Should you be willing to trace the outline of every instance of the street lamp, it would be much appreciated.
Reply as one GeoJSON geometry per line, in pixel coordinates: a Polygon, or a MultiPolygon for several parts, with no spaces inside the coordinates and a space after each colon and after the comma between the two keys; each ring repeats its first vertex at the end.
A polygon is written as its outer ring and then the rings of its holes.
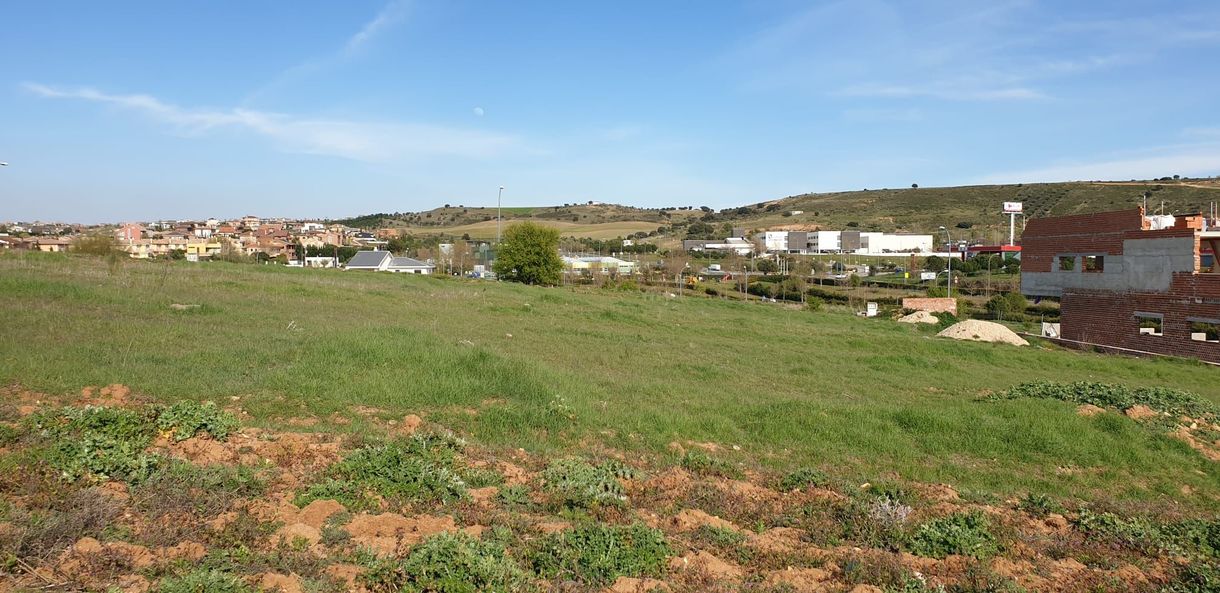
{"type": "Polygon", "coordinates": [[[505,188],[503,186],[499,186],[499,190],[497,200],[497,234],[496,243],[497,247],[501,240],[501,203],[502,193],[505,188]]]}
{"type": "Polygon", "coordinates": [[[952,298],[952,270],[953,248],[952,240],[948,230],[944,226],[940,226],[939,229],[944,232],[948,242],[948,257],[947,280],[947,297],[952,298]]]}

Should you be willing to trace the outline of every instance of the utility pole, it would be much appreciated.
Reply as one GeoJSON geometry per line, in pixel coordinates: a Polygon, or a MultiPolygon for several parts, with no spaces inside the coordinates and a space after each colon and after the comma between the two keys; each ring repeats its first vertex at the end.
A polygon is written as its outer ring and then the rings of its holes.
{"type": "Polygon", "coordinates": [[[504,186],[499,186],[497,201],[497,228],[496,245],[498,249],[501,239],[501,200],[504,186]]]}

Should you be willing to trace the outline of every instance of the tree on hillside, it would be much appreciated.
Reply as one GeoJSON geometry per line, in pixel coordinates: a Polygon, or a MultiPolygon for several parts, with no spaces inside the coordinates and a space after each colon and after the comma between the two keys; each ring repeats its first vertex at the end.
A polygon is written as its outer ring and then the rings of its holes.
{"type": "Polygon", "coordinates": [[[494,268],[496,275],[505,280],[529,284],[556,285],[560,283],[563,264],[558,252],[560,235],[558,230],[541,226],[530,222],[523,222],[512,225],[505,230],[503,241],[497,247],[494,268]]]}

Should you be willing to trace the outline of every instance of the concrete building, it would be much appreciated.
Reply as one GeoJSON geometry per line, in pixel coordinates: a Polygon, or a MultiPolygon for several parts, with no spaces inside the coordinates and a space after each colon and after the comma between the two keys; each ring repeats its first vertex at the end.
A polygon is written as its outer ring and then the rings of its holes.
{"type": "Polygon", "coordinates": [[[752,243],[741,237],[730,237],[722,240],[683,240],[682,245],[684,251],[716,251],[728,253],[735,253],[739,255],[748,255],[754,251],[754,247],[752,243]]]}
{"type": "Polygon", "coordinates": [[[1061,304],[1060,336],[1067,340],[1136,351],[1190,357],[1220,364],[1220,267],[1215,264],[1215,253],[1220,244],[1220,230],[1214,230],[1202,215],[1182,216],[1172,218],[1146,217],[1141,207],[1129,210],[1028,220],[1022,239],[1022,292],[1031,296],[1059,297],[1061,304]]]}
{"type": "Polygon", "coordinates": [[[590,274],[594,273],[630,275],[636,272],[636,263],[609,256],[563,256],[562,259],[565,266],[569,271],[590,274]]]}

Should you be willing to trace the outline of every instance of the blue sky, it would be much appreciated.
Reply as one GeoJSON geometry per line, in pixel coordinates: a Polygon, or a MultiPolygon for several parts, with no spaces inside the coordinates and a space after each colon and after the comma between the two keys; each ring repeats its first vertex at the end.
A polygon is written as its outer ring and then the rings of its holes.
{"type": "Polygon", "coordinates": [[[443,204],[493,205],[499,184],[510,206],[598,200],[645,206],[695,205],[734,206],[805,192],[889,187],[1220,174],[1220,3],[1213,1],[913,1],[497,2],[402,0],[208,2],[51,1],[7,3],[0,24],[0,161],[0,219],[99,221],[244,215],[324,217],[424,209],[443,204]]]}

